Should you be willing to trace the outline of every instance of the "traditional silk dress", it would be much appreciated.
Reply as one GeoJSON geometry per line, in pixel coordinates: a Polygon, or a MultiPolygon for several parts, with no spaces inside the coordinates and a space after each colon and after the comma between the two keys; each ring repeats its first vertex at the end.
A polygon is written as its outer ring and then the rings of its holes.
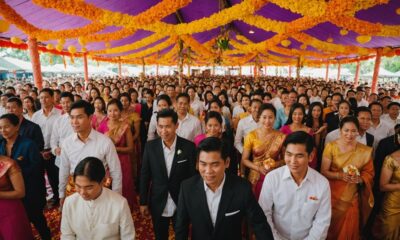
{"type": "MultiPolygon", "coordinates": [[[[130,156],[132,171],[132,175],[135,179],[138,175],[139,177],[139,173],[141,166],[141,156],[142,156],[141,152],[141,148],[140,135],[134,142],[133,152],[130,156]]],[[[132,132],[132,135],[136,135],[135,134],[136,129],[134,128],[134,124],[141,121],[140,115],[133,109],[129,109],[131,110],[127,114],[123,114],[120,121],[124,121],[128,123],[132,132]]]]}
{"type": "Polygon", "coordinates": [[[358,170],[363,181],[362,186],[354,183],[348,183],[342,180],[329,179],[331,191],[332,211],[332,217],[327,239],[349,239],[360,240],[360,232],[367,220],[374,204],[374,200],[372,192],[372,188],[374,173],[372,158],[372,148],[357,142],[356,149],[344,153],[340,151],[337,141],[334,141],[327,144],[323,153],[323,157],[331,160],[330,172],[343,172],[343,168],[350,165],[355,166],[358,170]]]}
{"type": "MultiPolygon", "coordinates": [[[[132,174],[132,169],[130,157],[130,154],[126,153],[117,153],[120,161],[122,174],[122,194],[127,200],[132,211],[134,204],[136,198],[134,190],[134,184],[132,174]]],[[[109,120],[108,119],[99,126],[98,131],[106,135],[111,138],[114,143],[116,147],[127,147],[126,131],[130,131],[130,126],[126,122],[122,122],[116,127],[110,129],[108,125],[109,120]]]]}
{"type": "MultiPolygon", "coordinates": [[[[0,239],[4,240],[19,239],[28,240],[33,239],[32,230],[23,205],[21,199],[0,199],[0,239]]],[[[22,172],[18,165],[14,160],[4,157],[0,157],[0,192],[12,191],[13,187],[10,178],[13,175],[22,172]]]]}
{"type": "MultiPolygon", "coordinates": [[[[400,190],[395,191],[385,192],[384,201],[383,199],[382,209],[377,219],[376,224],[374,228],[374,234],[377,239],[397,240],[400,239],[400,190]]],[[[384,160],[383,167],[392,170],[392,176],[390,180],[390,184],[400,184],[400,164],[390,155],[384,160]]]]}
{"type": "MultiPolygon", "coordinates": [[[[258,166],[264,166],[264,161],[269,159],[273,159],[275,161],[280,161],[278,158],[281,152],[284,140],[286,136],[282,133],[278,131],[273,131],[268,139],[258,136],[257,129],[252,131],[245,137],[244,144],[244,148],[252,153],[253,158],[252,162],[258,166]]],[[[258,199],[260,194],[265,175],[262,175],[257,171],[250,169],[248,180],[251,182],[256,199],[258,199]]],[[[278,165],[275,167],[279,167],[278,165]]]]}

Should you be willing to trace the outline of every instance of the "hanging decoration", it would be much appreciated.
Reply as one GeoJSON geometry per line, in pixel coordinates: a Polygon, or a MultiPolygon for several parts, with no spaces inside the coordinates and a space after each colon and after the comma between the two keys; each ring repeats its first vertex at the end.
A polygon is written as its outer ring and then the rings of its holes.
{"type": "Polygon", "coordinates": [[[5,32],[7,32],[9,28],[10,24],[6,21],[2,19],[0,19],[0,33],[5,32]]]}

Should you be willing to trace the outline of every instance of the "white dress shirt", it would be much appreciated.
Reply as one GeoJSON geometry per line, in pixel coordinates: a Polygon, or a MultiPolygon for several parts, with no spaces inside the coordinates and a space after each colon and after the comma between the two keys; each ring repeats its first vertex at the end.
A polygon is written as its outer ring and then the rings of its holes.
{"type": "Polygon", "coordinates": [[[205,182],[204,183],[204,187],[206,195],[208,207],[212,222],[213,226],[215,227],[216,220],[219,207],[220,199],[221,201],[222,192],[225,181],[225,173],[224,176],[223,180],[218,188],[217,188],[215,192],[214,192],[209,188],[205,182]]]}
{"type": "Polygon", "coordinates": [[[177,135],[188,140],[193,142],[195,137],[198,135],[202,134],[202,132],[201,123],[199,119],[192,115],[188,113],[187,114],[184,119],[180,120],[179,118],[178,121],[179,123],[177,131],[176,130],[177,135]]]}
{"type": "Polygon", "coordinates": [[[311,96],[310,99],[310,104],[316,102],[318,102],[323,103],[322,99],[318,96],[313,97],[315,96],[311,96]]]}
{"type": "Polygon", "coordinates": [[[244,110],[242,106],[241,105],[237,105],[233,108],[233,112],[232,116],[234,117],[238,117],[239,115],[240,114],[244,112],[244,110]]]}
{"type": "Polygon", "coordinates": [[[393,134],[394,132],[394,127],[398,124],[400,123],[400,119],[398,119],[398,118],[394,120],[390,118],[389,114],[384,114],[381,116],[381,120],[385,121],[385,122],[391,130],[392,128],[393,130],[393,134]]]}
{"type": "Polygon", "coordinates": [[[200,113],[204,110],[204,106],[203,102],[202,102],[197,98],[195,98],[193,102],[190,103],[190,106],[193,111],[194,116],[199,117],[200,113]]]}
{"type": "MultiPolygon", "coordinates": [[[[173,143],[169,149],[164,143],[164,141],[162,141],[163,150],[165,163],[166,165],[168,178],[170,174],[172,166],[175,153],[175,152],[177,137],[175,137],[175,139],[173,143]]],[[[168,191],[168,196],[165,208],[164,209],[162,215],[164,217],[172,217],[174,214],[176,210],[176,205],[173,200],[169,192],[168,191]]]]}
{"type": "Polygon", "coordinates": [[[135,240],[135,228],[128,204],[126,199],[120,195],[104,187],[101,194],[97,199],[88,201],[83,199],[77,192],[68,197],[67,197],[63,206],[61,224],[61,239],[64,240],[76,239],[81,240],[97,240],[106,239],[115,240],[119,239],[126,240],[135,240]]]}
{"type": "Polygon", "coordinates": [[[110,138],[92,129],[85,144],[79,139],[77,133],[75,133],[67,137],[63,142],[61,146],[62,149],[60,159],[61,157],[59,175],[59,195],[62,199],[65,195],[65,191],[68,181],[68,177],[74,173],[75,168],[81,160],[87,157],[95,157],[99,159],[103,162],[104,166],[108,166],[112,180],[112,189],[118,193],[122,193],[122,176],[121,167],[115,146],[110,138]]]}
{"type": "Polygon", "coordinates": [[[368,107],[369,106],[369,102],[367,100],[363,99],[361,101],[357,102],[357,107],[363,107],[361,106],[368,107]]]}
{"type": "Polygon", "coordinates": [[[372,124],[371,127],[366,131],[369,133],[373,135],[377,142],[389,136],[394,134],[394,127],[392,130],[385,121],[380,120],[380,122],[375,128],[372,124]]]}
{"type": "Polygon", "coordinates": [[[48,116],[45,116],[42,109],[34,113],[32,117],[32,121],[40,126],[43,135],[44,141],[44,149],[50,149],[51,147],[50,143],[52,130],[53,130],[53,127],[58,119],[61,115],[61,110],[57,109],[58,108],[53,107],[48,116]]]}
{"type": "Polygon", "coordinates": [[[60,164],[60,156],[56,155],[55,150],[56,148],[61,147],[62,142],[69,136],[75,133],[72,127],[70,117],[68,113],[66,113],[60,116],[59,116],[58,120],[54,123],[53,130],[51,134],[50,144],[51,150],[54,156],[55,154],[56,156],[55,163],[59,168],[60,164]]]}
{"type": "Polygon", "coordinates": [[[148,141],[155,139],[158,137],[157,130],[157,112],[153,114],[152,115],[149,124],[147,140],[148,141]]]}
{"type": "Polygon", "coordinates": [[[274,97],[270,102],[272,103],[276,110],[277,110],[284,107],[280,98],[278,97],[274,97]]]}
{"type": "Polygon", "coordinates": [[[0,116],[5,114],[8,113],[6,108],[1,106],[0,107],[0,116]]]}
{"type": "Polygon", "coordinates": [[[327,233],[330,225],[331,215],[331,194],[328,180],[309,166],[306,176],[299,186],[293,178],[288,167],[284,166],[272,171],[266,175],[260,195],[259,203],[265,214],[274,236],[275,240],[284,239],[298,240],[309,239],[326,239],[327,233]]]}
{"type": "Polygon", "coordinates": [[[244,118],[239,121],[235,137],[234,144],[235,148],[241,153],[243,152],[243,140],[246,135],[250,132],[256,129],[258,126],[257,122],[254,119],[252,115],[250,115],[244,118]]]}

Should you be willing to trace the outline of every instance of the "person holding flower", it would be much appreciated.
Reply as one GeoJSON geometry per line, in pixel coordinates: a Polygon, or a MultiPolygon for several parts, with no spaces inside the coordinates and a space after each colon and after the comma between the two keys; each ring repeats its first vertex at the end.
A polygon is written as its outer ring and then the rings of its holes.
{"type": "Polygon", "coordinates": [[[374,173],[372,158],[372,148],[357,142],[357,138],[359,130],[359,124],[358,119],[352,116],[348,116],[343,118],[340,124],[340,138],[327,144],[324,150],[321,169],[321,173],[329,180],[331,191],[332,217],[327,239],[360,239],[362,230],[368,218],[374,203],[372,188],[374,173]]]}

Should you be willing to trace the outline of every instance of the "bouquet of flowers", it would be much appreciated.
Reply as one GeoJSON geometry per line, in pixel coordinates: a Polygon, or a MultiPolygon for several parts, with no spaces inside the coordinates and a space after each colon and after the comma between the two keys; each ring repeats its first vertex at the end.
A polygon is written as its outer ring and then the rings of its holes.
{"type": "Polygon", "coordinates": [[[276,164],[276,161],[275,160],[271,158],[267,158],[267,159],[263,161],[263,166],[268,170],[274,168],[275,168],[276,164]]]}
{"type": "Polygon", "coordinates": [[[343,168],[343,172],[349,174],[351,176],[360,176],[360,173],[358,169],[353,165],[347,165],[347,166],[343,168]]]}

